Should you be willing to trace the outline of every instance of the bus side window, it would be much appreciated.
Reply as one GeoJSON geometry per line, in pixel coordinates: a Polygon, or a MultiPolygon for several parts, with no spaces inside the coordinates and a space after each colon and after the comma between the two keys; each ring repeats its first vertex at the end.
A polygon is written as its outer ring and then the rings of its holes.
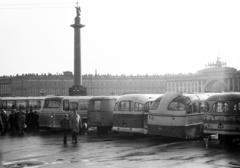
{"type": "Polygon", "coordinates": [[[64,100],[63,103],[63,110],[69,111],[70,109],[69,104],[69,100],[64,100]]]}
{"type": "Polygon", "coordinates": [[[7,109],[15,109],[16,107],[16,101],[10,101],[12,100],[8,101],[7,102],[7,109]]]}
{"type": "Polygon", "coordinates": [[[226,102],[224,103],[223,104],[223,112],[228,112],[229,110],[229,106],[227,102],[226,102]]]}
{"type": "Polygon", "coordinates": [[[93,100],[93,105],[94,109],[92,110],[96,111],[100,111],[101,109],[101,101],[99,100],[95,100],[94,102],[93,100]]]}
{"type": "Polygon", "coordinates": [[[134,111],[144,111],[144,105],[140,103],[135,103],[134,106],[134,111]]]}
{"type": "Polygon", "coordinates": [[[192,113],[199,113],[199,104],[197,103],[193,103],[192,106],[192,113]]]}
{"type": "Polygon", "coordinates": [[[228,112],[229,110],[229,106],[227,102],[218,102],[214,104],[213,107],[213,111],[216,112],[220,112],[218,113],[224,112],[228,112]]]}
{"type": "Polygon", "coordinates": [[[207,102],[201,102],[200,105],[200,112],[204,112],[202,113],[207,112],[209,111],[209,106],[207,102]]]}
{"type": "Polygon", "coordinates": [[[130,103],[129,101],[130,105],[130,110],[128,111],[134,111],[134,109],[135,103],[131,101],[130,103]]]}
{"type": "Polygon", "coordinates": [[[5,109],[7,109],[7,101],[5,100],[3,101],[2,102],[2,107],[5,109]]]}
{"type": "Polygon", "coordinates": [[[149,112],[149,110],[151,106],[153,103],[154,102],[147,102],[144,107],[144,112],[149,112]]]}
{"type": "Polygon", "coordinates": [[[119,111],[130,111],[130,102],[128,101],[123,101],[119,103],[119,111]]]}
{"type": "Polygon", "coordinates": [[[240,110],[240,102],[239,102],[233,105],[233,111],[235,112],[239,112],[240,110]]]}
{"type": "Polygon", "coordinates": [[[216,108],[216,112],[223,112],[223,107],[222,109],[223,106],[221,102],[218,102],[216,108]]]}
{"type": "Polygon", "coordinates": [[[238,111],[238,104],[237,103],[233,105],[233,111],[236,112],[238,111]]]}
{"type": "Polygon", "coordinates": [[[114,111],[118,111],[119,109],[119,104],[121,103],[116,102],[115,104],[114,111]]]}
{"type": "Polygon", "coordinates": [[[78,103],[76,102],[70,102],[69,105],[70,105],[69,110],[78,110],[78,103]]]}

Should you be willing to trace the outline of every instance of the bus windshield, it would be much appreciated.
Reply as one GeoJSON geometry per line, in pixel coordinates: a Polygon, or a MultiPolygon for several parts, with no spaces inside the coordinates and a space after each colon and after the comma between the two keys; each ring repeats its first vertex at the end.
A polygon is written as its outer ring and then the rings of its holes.
{"type": "Polygon", "coordinates": [[[95,100],[91,101],[91,103],[90,110],[93,111],[109,111],[113,110],[115,102],[115,100],[95,100]]]}
{"type": "Polygon", "coordinates": [[[188,97],[182,96],[180,96],[176,98],[168,105],[168,109],[174,111],[185,111],[187,106],[190,104],[190,99],[188,97]]]}
{"type": "Polygon", "coordinates": [[[59,99],[46,99],[44,104],[44,108],[60,108],[61,106],[61,100],[59,99]]]}

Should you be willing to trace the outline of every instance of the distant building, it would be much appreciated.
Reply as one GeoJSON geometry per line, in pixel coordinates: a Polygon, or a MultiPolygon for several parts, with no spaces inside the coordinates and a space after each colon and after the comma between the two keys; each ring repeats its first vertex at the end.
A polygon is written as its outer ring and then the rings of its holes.
{"type": "MultiPolygon", "coordinates": [[[[83,75],[83,86],[87,88],[87,95],[117,95],[129,93],[152,93],[177,92],[195,93],[198,92],[219,92],[240,91],[240,72],[234,68],[228,67],[218,58],[216,62],[211,64],[208,64],[206,68],[193,74],[156,75],[125,76],[125,75],[118,76],[108,75],[83,75]]],[[[72,72],[65,72],[61,74],[54,75],[50,74],[44,74],[40,75],[32,74],[12,76],[4,76],[0,77],[0,96],[29,96],[52,95],[69,95],[68,91],[69,87],[73,86],[73,76],[72,72]]]]}

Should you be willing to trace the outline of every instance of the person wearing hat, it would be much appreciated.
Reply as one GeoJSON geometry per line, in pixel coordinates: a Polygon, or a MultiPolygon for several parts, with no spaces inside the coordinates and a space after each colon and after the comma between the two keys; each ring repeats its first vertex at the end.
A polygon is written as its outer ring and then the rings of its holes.
{"type": "Polygon", "coordinates": [[[69,122],[68,115],[66,114],[63,119],[62,119],[60,123],[61,127],[63,130],[63,143],[66,144],[67,144],[67,138],[68,132],[70,128],[69,122]]]}
{"type": "Polygon", "coordinates": [[[73,144],[77,144],[78,140],[77,142],[77,135],[78,135],[80,130],[82,126],[81,118],[80,116],[75,109],[74,109],[70,119],[70,124],[72,132],[72,142],[73,144]]]}

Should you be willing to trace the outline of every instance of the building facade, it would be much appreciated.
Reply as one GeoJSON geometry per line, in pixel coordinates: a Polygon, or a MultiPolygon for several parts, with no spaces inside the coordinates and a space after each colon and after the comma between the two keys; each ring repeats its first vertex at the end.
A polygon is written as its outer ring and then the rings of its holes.
{"type": "MultiPolygon", "coordinates": [[[[177,92],[193,93],[206,92],[221,92],[240,91],[240,71],[231,67],[227,67],[225,63],[221,62],[218,57],[217,62],[210,64],[204,69],[192,74],[159,75],[150,75],[130,76],[120,75],[122,76],[104,75],[83,75],[83,86],[87,88],[87,95],[119,95],[129,93],[154,93],[177,92]]],[[[73,74],[70,72],[65,72],[62,74],[54,75],[50,74],[38,75],[33,74],[12,76],[4,76],[0,77],[0,96],[30,96],[53,95],[69,95],[69,89],[73,84],[73,74]]]]}

